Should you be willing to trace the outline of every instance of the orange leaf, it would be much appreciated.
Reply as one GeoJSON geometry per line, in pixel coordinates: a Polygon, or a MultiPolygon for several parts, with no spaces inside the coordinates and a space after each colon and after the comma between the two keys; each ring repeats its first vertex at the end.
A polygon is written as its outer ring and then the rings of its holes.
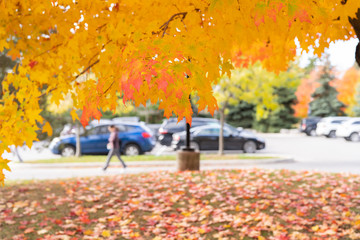
{"type": "Polygon", "coordinates": [[[42,133],[43,131],[43,133],[47,133],[48,136],[51,136],[53,132],[52,128],[49,122],[46,122],[44,126],[43,127],[42,133]]]}

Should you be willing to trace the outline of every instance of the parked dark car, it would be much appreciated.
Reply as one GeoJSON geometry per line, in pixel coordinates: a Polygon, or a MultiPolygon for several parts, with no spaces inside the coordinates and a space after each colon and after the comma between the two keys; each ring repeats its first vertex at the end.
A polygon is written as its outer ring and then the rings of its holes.
{"type": "MultiPolygon", "coordinates": [[[[256,136],[250,132],[244,130],[240,131],[234,128],[229,125],[224,126],[224,150],[242,150],[246,153],[254,153],[258,150],[265,148],[265,142],[263,139],[256,136]]],[[[193,128],[190,130],[191,136],[190,135],[191,146],[198,150],[218,150],[219,142],[220,128],[219,124],[214,124],[193,128]]],[[[172,147],[175,150],[181,149],[185,145],[186,131],[174,134],[173,136],[172,147]]]]}
{"type": "MultiPolygon", "coordinates": [[[[150,130],[144,124],[136,123],[121,123],[117,122],[113,124],[119,129],[119,139],[121,143],[121,153],[127,155],[139,155],[151,151],[154,147],[156,142],[150,130]]],[[[80,137],[81,149],[81,154],[107,154],[109,150],[106,147],[110,133],[107,128],[112,124],[107,123],[88,127],[80,137]]],[[[66,135],[68,136],[63,136],[53,139],[49,146],[50,150],[55,154],[60,154],[64,156],[72,156],[75,154],[76,146],[76,135],[66,135]]]]}
{"type": "MultiPolygon", "coordinates": [[[[186,130],[186,123],[185,119],[181,120],[178,124],[178,122],[177,118],[168,118],[170,119],[165,119],[161,126],[159,130],[159,135],[158,139],[161,145],[170,146],[171,146],[172,139],[172,135],[175,133],[181,132],[186,130]]],[[[191,128],[192,128],[220,122],[216,119],[210,118],[193,118],[192,121],[191,128]]]]}
{"type": "Polygon", "coordinates": [[[311,136],[316,136],[316,132],[317,124],[321,119],[320,117],[310,117],[302,119],[300,127],[300,131],[305,133],[306,135],[311,136]]]}
{"type": "Polygon", "coordinates": [[[159,130],[161,126],[161,124],[146,124],[147,127],[152,130],[153,135],[155,138],[157,140],[159,136],[159,130]]]}

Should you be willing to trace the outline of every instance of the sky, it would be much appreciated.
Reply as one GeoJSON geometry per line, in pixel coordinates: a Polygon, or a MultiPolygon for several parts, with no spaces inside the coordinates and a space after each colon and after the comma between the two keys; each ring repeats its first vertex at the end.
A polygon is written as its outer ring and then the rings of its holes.
{"type": "MultiPolygon", "coordinates": [[[[354,65],[355,61],[355,50],[357,45],[359,41],[358,39],[350,39],[352,40],[344,41],[338,41],[334,43],[331,43],[329,48],[325,50],[330,56],[330,60],[332,64],[336,68],[338,72],[343,73],[348,69],[354,65]]],[[[309,61],[307,60],[311,57],[314,56],[311,52],[308,54],[302,54],[300,58],[300,64],[302,67],[306,66],[309,61]]],[[[299,50],[298,53],[300,52],[299,50]]]]}

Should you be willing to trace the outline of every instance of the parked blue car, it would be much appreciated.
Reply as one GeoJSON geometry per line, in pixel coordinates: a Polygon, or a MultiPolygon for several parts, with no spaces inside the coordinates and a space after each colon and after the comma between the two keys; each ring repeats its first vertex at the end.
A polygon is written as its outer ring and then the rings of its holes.
{"type": "MultiPolygon", "coordinates": [[[[81,149],[81,154],[107,154],[109,150],[106,148],[110,134],[107,128],[111,125],[115,125],[119,130],[119,138],[121,142],[121,153],[127,155],[139,155],[151,151],[154,147],[156,142],[150,130],[144,124],[138,123],[121,123],[118,122],[110,124],[110,123],[95,125],[97,126],[89,126],[80,137],[81,149]]],[[[49,146],[50,150],[55,154],[60,154],[63,156],[71,156],[75,155],[76,149],[76,135],[68,135],[55,138],[53,140],[49,146]]]]}

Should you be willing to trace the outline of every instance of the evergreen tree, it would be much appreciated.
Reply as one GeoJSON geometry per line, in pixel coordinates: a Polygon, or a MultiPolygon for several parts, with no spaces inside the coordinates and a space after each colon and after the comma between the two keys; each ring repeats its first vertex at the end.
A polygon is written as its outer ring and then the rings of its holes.
{"type": "Polygon", "coordinates": [[[360,117],[360,84],[357,84],[356,90],[355,97],[356,104],[352,107],[352,111],[353,111],[355,117],[360,117]]]}
{"type": "Polygon", "coordinates": [[[313,116],[323,117],[332,116],[340,116],[344,115],[344,111],[342,109],[346,106],[337,99],[338,92],[332,85],[331,87],[331,82],[336,78],[332,73],[333,68],[330,63],[329,57],[327,57],[321,74],[318,80],[320,85],[315,91],[312,95],[313,100],[310,103],[310,114],[313,116]]]}
{"type": "Polygon", "coordinates": [[[233,126],[238,127],[248,128],[252,128],[255,117],[255,106],[245,101],[240,101],[238,104],[234,105],[230,105],[228,108],[229,111],[226,117],[228,123],[233,126]]]}
{"type": "Polygon", "coordinates": [[[277,101],[280,106],[279,108],[273,111],[269,114],[268,118],[261,119],[254,124],[254,127],[258,130],[262,132],[278,132],[282,129],[289,129],[293,128],[293,125],[297,123],[299,119],[294,116],[295,110],[291,107],[296,103],[297,99],[295,94],[296,88],[288,87],[279,87],[274,89],[274,93],[277,97],[277,101]]]}

